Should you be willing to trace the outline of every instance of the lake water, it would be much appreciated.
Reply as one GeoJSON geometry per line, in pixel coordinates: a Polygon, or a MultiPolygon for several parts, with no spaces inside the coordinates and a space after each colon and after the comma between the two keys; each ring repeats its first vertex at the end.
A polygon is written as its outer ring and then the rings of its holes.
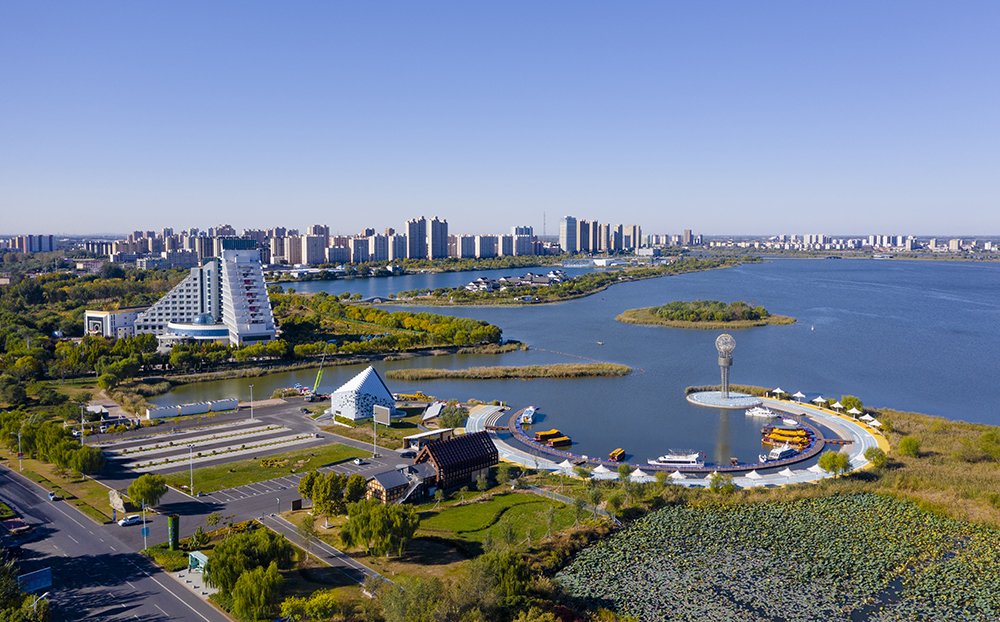
{"type": "MultiPolygon", "coordinates": [[[[1000,383],[996,383],[1000,320],[1000,264],[861,260],[808,260],[778,259],[765,263],[616,285],[598,294],[565,303],[516,308],[434,308],[434,312],[478,318],[502,327],[505,337],[528,342],[533,350],[496,356],[445,356],[375,364],[378,370],[427,366],[457,368],[478,365],[516,365],[597,360],[629,365],[638,371],[632,377],[560,380],[388,382],[394,392],[422,391],[441,398],[502,400],[517,408],[533,404],[541,409],[541,427],[557,427],[573,437],[575,452],[600,456],[619,446],[639,462],[671,448],[693,448],[706,452],[709,462],[728,463],[730,456],[752,461],[760,450],[760,423],[741,414],[692,406],[684,399],[684,387],[720,382],[714,340],[722,331],[668,329],[618,323],[613,318],[625,309],[696,299],[749,300],[775,313],[797,317],[798,324],[731,331],[737,342],[730,382],[802,391],[808,398],[856,395],[868,406],[884,406],[969,421],[1000,424],[1000,383]]],[[[248,395],[247,380],[189,384],[155,400],[164,404],[248,395]]],[[[391,294],[390,278],[367,281],[311,283],[297,291],[361,291],[365,296],[391,294]]],[[[267,397],[277,387],[314,383],[315,370],[254,378],[255,398],[267,397]]],[[[439,276],[449,276],[449,285],[460,285],[480,275],[497,277],[507,271],[406,276],[399,290],[441,286],[439,276]]],[[[360,370],[357,366],[325,369],[322,390],[333,391],[360,370]]]]}

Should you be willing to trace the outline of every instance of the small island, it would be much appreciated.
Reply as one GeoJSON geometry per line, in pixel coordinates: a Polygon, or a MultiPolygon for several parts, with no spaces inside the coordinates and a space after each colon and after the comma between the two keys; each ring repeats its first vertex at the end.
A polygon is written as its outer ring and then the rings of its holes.
{"type": "Polygon", "coordinates": [[[763,306],[753,306],[745,301],[739,301],[730,303],[708,300],[696,300],[692,301],[675,301],[663,306],[634,309],[630,309],[617,316],[615,320],[628,323],[665,326],[677,328],[716,329],[750,328],[769,324],[782,325],[792,324],[796,322],[795,318],[779,315],[772,315],[763,306]]]}
{"type": "Polygon", "coordinates": [[[510,379],[567,378],[598,377],[605,376],[627,376],[632,370],[629,366],[603,363],[591,364],[560,364],[544,365],[476,367],[456,370],[432,368],[419,368],[386,371],[385,377],[391,380],[418,381],[440,379],[460,379],[483,380],[510,379]]]}

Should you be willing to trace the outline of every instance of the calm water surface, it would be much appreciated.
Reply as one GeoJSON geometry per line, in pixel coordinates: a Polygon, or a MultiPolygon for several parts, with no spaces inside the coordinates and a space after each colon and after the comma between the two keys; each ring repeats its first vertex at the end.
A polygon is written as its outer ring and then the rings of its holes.
{"type": "MultiPolygon", "coordinates": [[[[869,406],[887,406],[969,421],[1000,424],[1000,385],[996,381],[1000,318],[1000,264],[858,260],[777,260],[768,263],[622,284],[581,300],[522,308],[433,308],[434,312],[484,319],[503,328],[505,337],[529,342],[533,350],[497,356],[456,355],[376,364],[380,372],[401,367],[465,367],[473,365],[516,365],[595,360],[626,364],[638,370],[632,377],[571,380],[388,382],[395,393],[419,389],[442,398],[502,400],[518,408],[532,403],[541,409],[543,427],[557,427],[573,437],[575,452],[599,456],[621,445],[637,461],[660,455],[670,448],[694,448],[705,452],[710,462],[727,463],[730,456],[751,461],[759,451],[759,421],[750,420],[741,413],[695,407],[684,400],[684,387],[720,381],[714,342],[720,331],[684,330],[621,324],[613,318],[625,309],[696,299],[751,300],[775,313],[797,317],[798,324],[730,331],[738,341],[730,381],[804,392],[809,399],[854,394],[869,406]]],[[[187,385],[157,399],[157,403],[170,404],[234,396],[248,398],[246,380],[187,385]]],[[[311,283],[297,291],[361,291],[365,296],[391,294],[390,278],[366,281],[311,283]]],[[[274,389],[296,383],[313,384],[314,370],[254,378],[254,398],[268,397],[274,389]]],[[[480,275],[461,274],[401,276],[399,290],[441,286],[439,276],[450,276],[449,286],[462,284],[480,275]]],[[[360,370],[357,366],[326,369],[321,389],[331,392],[360,370]]],[[[482,272],[494,278],[512,271],[482,272]]]]}

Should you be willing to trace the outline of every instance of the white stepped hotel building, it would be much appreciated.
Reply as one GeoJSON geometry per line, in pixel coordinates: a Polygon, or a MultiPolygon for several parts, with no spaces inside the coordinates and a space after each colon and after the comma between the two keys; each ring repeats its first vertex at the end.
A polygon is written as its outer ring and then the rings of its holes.
{"type": "Polygon", "coordinates": [[[193,268],[190,274],[155,304],[137,316],[135,323],[135,334],[154,334],[162,345],[170,346],[179,343],[221,341],[236,345],[273,339],[276,331],[260,261],[259,250],[223,250],[220,258],[206,259],[202,266],[193,268]]]}

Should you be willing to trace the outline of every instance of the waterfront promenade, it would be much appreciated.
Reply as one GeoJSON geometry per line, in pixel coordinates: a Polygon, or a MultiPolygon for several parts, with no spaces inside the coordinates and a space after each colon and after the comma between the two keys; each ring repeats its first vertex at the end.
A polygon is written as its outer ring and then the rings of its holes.
{"type": "MultiPolygon", "coordinates": [[[[698,469],[674,469],[684,474],[684,479],[674,479],[674,483],[685,486],[703,487],[708,485],[714,472],[730,472],[736,485],[742,487],[767,487],[814,482],[832,475],[817,466],[795,470],[791,466],[814,457],[826,449],[843,451],[849,455],[849,472],[863,468],[869,463],[863,454],[869,447],[878,447],[888,452],[889,444],[879,431],[861,422],[825,409],[794,401],[760,398],[766,407],[794,417],[817,435],[817,441],[799,456],[779,463],[711,466],[698,469]],[[825,439],[818,426],[822,426],[836,433],[837,438],[825,439]],[[758,473],[757,469],[770,471],[785,466],[780,472],[758,473]],[[850,441],[843,445],[836,441],[850,441]]],[[[571,470],[559,465],[558,457],[592,468],[600,464],[616,467],[622,464],[650,473],[663,469],[637,463],[616,463],[556,450],[541,451],[514,439],[503,439],[498,430],[508,426],[497,424],[510,422],[515,428],[517,412],[503,411],[497,407],[479,407],[471,412],[465,429],[470,432],[489,430],[502,459],[528,467],[553,471],[563,471],[572,476],[571,470]]],[[[616,478],[618,474],[612,473],[608,478],[616,478]]]]}

